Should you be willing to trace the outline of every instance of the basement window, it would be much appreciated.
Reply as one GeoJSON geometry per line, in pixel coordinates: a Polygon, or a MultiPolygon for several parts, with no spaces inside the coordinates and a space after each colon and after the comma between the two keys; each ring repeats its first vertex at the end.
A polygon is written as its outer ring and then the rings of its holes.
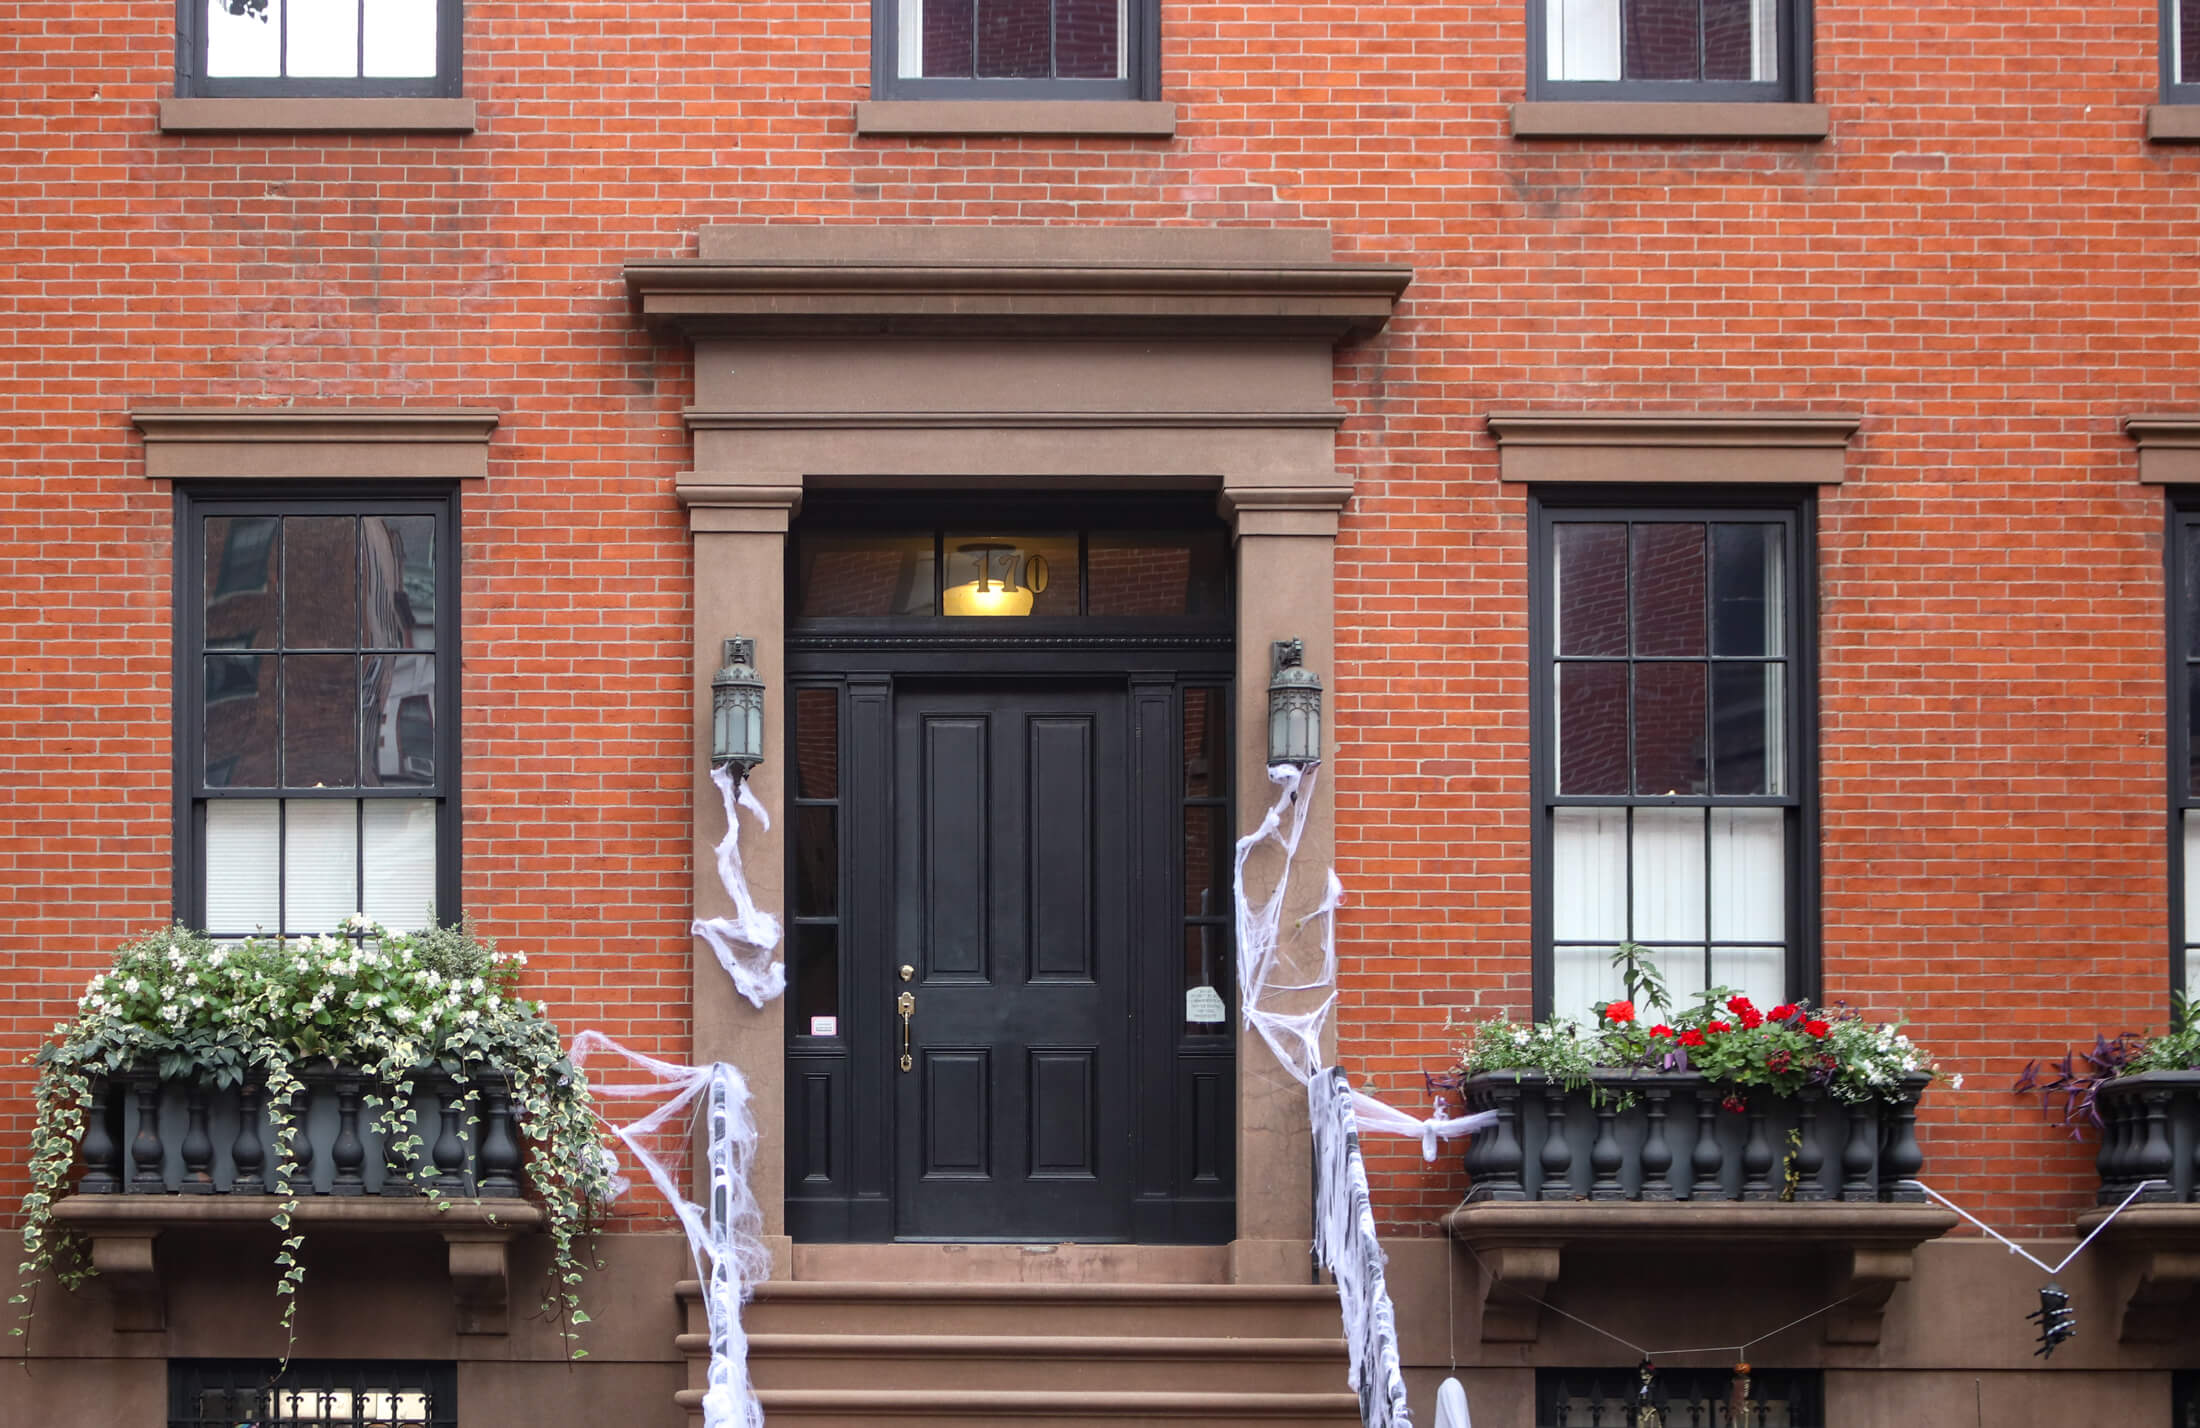
{"type": "Polygon", "coordinates": [[[1536,1370],[1536,1428],[1586,1428],[1633,1423],[1645,1396],[1664,1424],[1721,1428],[1746,1423],[1751,1428],[1824,1428],[1822,1373],[1814,1370],[1760,1369],[1740,1378],[1733,1368],[1656,1368],[1647,1386],[1637,1369],[1620,1368],[1536,1370]]]}
{"type": "Polygon", "coordinates": [[[168,1428],[457,1428],[456,1366],[449,1363],[370,1361],[290,1361],[287,1367],[274,1361],[176,1360],[170,1362],[168,1428]]]}

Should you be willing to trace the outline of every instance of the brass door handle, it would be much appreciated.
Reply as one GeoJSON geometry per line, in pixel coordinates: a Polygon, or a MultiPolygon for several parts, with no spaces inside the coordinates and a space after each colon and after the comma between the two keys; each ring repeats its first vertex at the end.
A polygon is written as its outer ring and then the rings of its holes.
{"type": "Polygon", "coordinates": [[[903,991],[897,996],[896,1005],[901,1020],[902,1038],[902,1050],[899,1060],[900,1070],[905,1073],[912,1071],[913,1063],[911,1048],[911,1021],[915,1006],[915,998],[913,992],[903,991]]]}

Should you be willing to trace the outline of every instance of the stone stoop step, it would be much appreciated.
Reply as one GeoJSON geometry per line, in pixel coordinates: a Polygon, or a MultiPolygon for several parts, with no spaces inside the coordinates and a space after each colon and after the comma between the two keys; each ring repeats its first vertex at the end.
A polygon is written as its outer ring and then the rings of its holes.
{"type": "MultiPolygon", "coordinates": [[[[764,1284],[744,1314],[752,1377],[768,1420],[833,1428],[888,1421],[898,1428],[945,1428],[949,1424],[1058,1421],[1084,1428],[1172,1428],[1177,1425],[1272,1423],[1350,1425],[1358,1422],[1358,1402],[1346,1385],[1347,1357],[1334,1290],[1321,1286],[956,1283],[866,1283],[795,1281],[764,1284]]],[[[697,1425],[708,1362],[707,1326],[697,1283],[678,1285],[688,1331],[678,1337],[690,1384],[677,1398],[697,1425]]]]}

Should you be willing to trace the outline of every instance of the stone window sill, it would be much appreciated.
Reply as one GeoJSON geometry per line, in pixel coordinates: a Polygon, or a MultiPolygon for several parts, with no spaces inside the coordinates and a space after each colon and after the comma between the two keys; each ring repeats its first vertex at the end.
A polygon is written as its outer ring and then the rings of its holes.
{"type": "Polygon", "coordinates": [[[1178,110],[1172,102],[1083,100],[980,100],[859,101],[854,108],[856,133],[868,136],[1078,137],[1173,138],[1178,110]]]}
{"type": "Polygon", "coordinates": [[[303,132],[320,131],[472,133],[476,127],[475,101],[467,98],[194,98],[165,98],[160,103],[159,126],[163,132],[303,132]]]}
{"type": "Polygon", "coordinates": [[[1824,139],[1830,134],[1830,116],[1826,105],[1801,103],[1577,101],[1535,101],[1515,104],[1512,109],[1512,133],[1515,138],[1705,139],[1775,139],[1809,141],[1824,139]]]}
{"type": "Polygon", "coordinates": [[[2200,143],[2200,104],[2155,104],[2147,108],[2147,138],[2151,143],[2200,143]]]}

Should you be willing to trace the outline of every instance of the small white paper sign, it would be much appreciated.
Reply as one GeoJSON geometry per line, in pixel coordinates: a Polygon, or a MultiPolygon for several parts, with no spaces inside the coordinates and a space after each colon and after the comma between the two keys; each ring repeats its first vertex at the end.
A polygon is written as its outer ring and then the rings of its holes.
{"type": "Polygon", "coordinates": [[[1227,1021],[1227,1013],[1224,1001],[1218,990],[1210,986],[1201,986],[1187,989],[1185,1020],[1191,1023],[1213,1024],[1227,1021]]]}
{"type": "Polygon", "coordinates": [[[813,1016],[810,1020],[810,1034],[814,1036],[837,1036],[837,1016],[813,1016]]]}

